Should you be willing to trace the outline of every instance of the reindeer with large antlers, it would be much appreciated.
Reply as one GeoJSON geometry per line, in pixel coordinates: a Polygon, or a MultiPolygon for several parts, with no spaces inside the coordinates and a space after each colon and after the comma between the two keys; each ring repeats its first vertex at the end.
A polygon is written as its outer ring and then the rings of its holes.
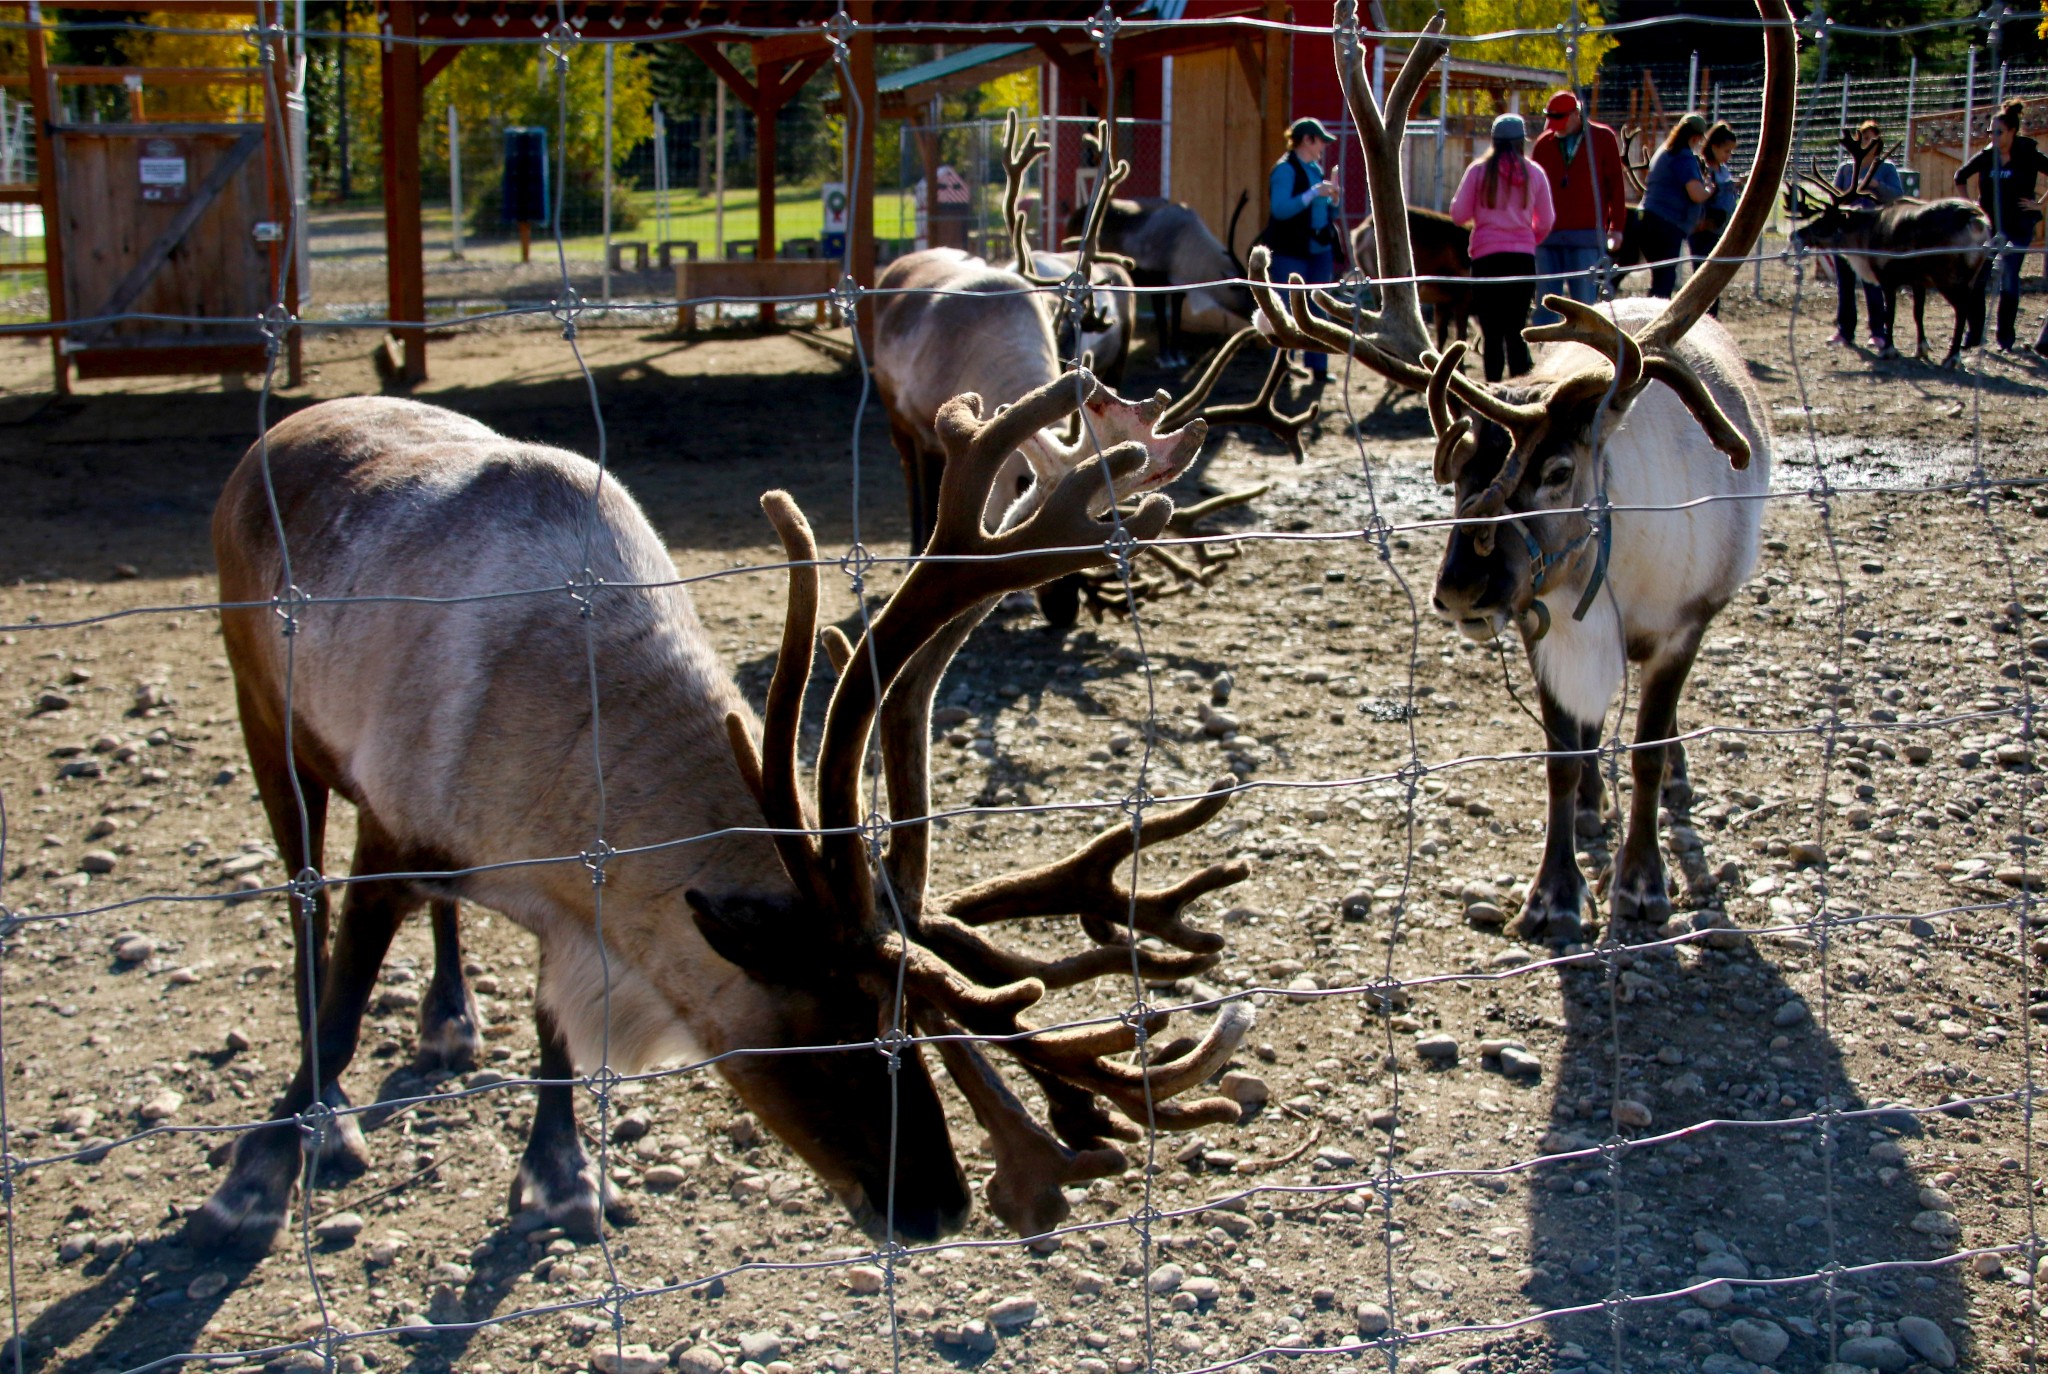
{"type": "MultiPolygon", "coordinates": [[[[922,548],[932,529],[946,459],[936,417],[952,396],[973,393],[998,406],[1049,384],[1062,372],[1062,339],[1083,363],[1099,348],[1121,362],[1130,336],[1129,277],[1117,261],[1099,250],[1102,219],[1089,218],[1075,253],[1054,255],[1029,251],[1021,193],[1027,171],[1047,152],[1046,142],[1011,114],[1006,126],[1004,215],[1015,259],[1001,268],[955,249],[927,249],[897,258],[878,281],[873,367],[909,489],[912,548],[922,548]],[[1078,301],[1069,301],[1063,289],[1070,280],[1090,283],[1078,301]]],[[[1287,415],[1277,405],[1284,364],[1276,357],[1266,383],[1252,402],[1208,409],[1210,424],[1250,424],[1276,434],[1300,457],[1302,431],[1317,418],[1318,406],[1287,415]]],[[[1172,408],[1175,424],[1194,418],[1250,331],[1246,331],[1172,408]]],[[[1051,624],[1063,627],[1074,623],[1084,590],[1079,580],[1067,579],[1040,590],[1040,604],[1051,624]]],[[[1022,451],[992,488],[989,516],[995,518],[1027,480],[1030,455],[1022,451]]],[[[1106,206],[1130,168],[1119,161],[1108,165],[1097,207],[1106,206]]],[[[1036,445],[1050,451],[1075,440],[1039,435],[1036,445]]]]}
{"type": "Polygon", "coordinates": [[[575,1075],[711,1056],[743,1101],[809,1164],[870,1233],[924,1241],[958,1228],[971,1204],[923,1049],[890,1033],[995,1036],[1048,1102],[1050,1129],[1033,1119],[976,1042],[946,1038],[936,1050],[994,1144],[990,1207],[1018,1233],[1039,1235],[1067,1214],[1061,1186],[1121,1171],[1139,1122],[1174,1131],[1237,1119],[1235,1102],[1183,1099],[1225,1062],[1251,1023],[1248,1007],[1225,1008],[1201,1040],[1162,1043],[1160,1012],[1055,1032],[1026,1018],[1045,992],[1105,977],[1125,984],[1182,978],[1214,965],[1224,940],[1185,922],[1189,902],[1246,876],[1242,863],[1217,864],[1160,891],[1131,891],[1118,876],[1138,847],[1194,831],[1228,802],[1226,790],[1121,822],[1067,858],[937,895],[927,892],[930,705],[951,658],[1001,595],[1106,561],[1114,500],[1146,494],[1120,528],[1141,541],[1158,535],[1173,507],[1157,494],[1199,451],[1204,424],[1161,432],[1156,403],[1129,404],[1084,374],[1067,374],[987,416],[978,396],[954,397],[936,418],[947,461],[930,549],[854,643],[823,635],[838,676],[827,711],[813,803],[798,784],[798,728],[817,635],[818,552],[800,510],[780,491],[762,500],[790,558],[788,611],[762,732],[713,653],[661,540],[620,484],[574,453],[510,440],[452,412],[393,398],[324,402],[278,424],[231,476],[214,518],[225,632],[255,781],[290,872],[319,874],[328,801],[338,793],[358,810],[353,867],[329,949],[328,882],[294,887],[303,1060],[267,1127],[237,1136],[229,1175],[187,1226],[194,1245],[260,1253],[279,1231],[301,1170],[301,1127],[315,1120],[327,1177],[363,1166],[364,1141],[340,1086],[381,961],[401,920],[432,902],[446,998],[423,1011],[422,1043],[438,1065],[469,1058],[476,1033],[454,941],[459,900],[496,909],[539,937],[539,1100],[511,1206],[584,1236],[621,1210],[582,1147],[572,1116],[575,1075]],[[982,932],[999,921],[1076,914],[1091,947],[1046,960],[1007,950],[982,932]],[[1000,472],[1020,447],[1033,452],[1035,480],[991,529],[984,516],[1000,472]],[[862,810],[862,764],[878,730],[890,825],[862,810]],[[1078,413],[1095,441],[1058,454],[1032,450],[1033,436],[1078,413]]]}
{"type": "MultiPolygon", "coordinates": [[[[1554,295],[1544,301],[1563,321],[1525,331],[1547,347],[1528,377],[1490,387],[1461,372],[1462,342],[1437,355],[1426,347],[1407,235],[1383,231],[1378,241],[1382,310],[1358,313],[1326,292],[1275,287],[1267,258],[1253,258],[1263,322],[1283,344],[1348,354],[1427,398],[1436,440],[1435,477],[1455,489],[1456,517],[1435,582],[1434,605],[1471,639],[1488,643],[1509,625],[1520,629],[1536,679],[1550,751],[1548,837],[1518,928],[1561,943],[1580,938],[1586,890],[1573,843],[1578,801],[1599,802],[1591,751],[1631,660],[1641,666],[1631,814],[1608,894],[1614,919],[1660,925],[1672,911],[1657,834],[1660,789],[1675,750],[1676,706],[1706,627],[1749,575],[1756,557],[1772,442],[1764,408],[1736,344],[1705,312],[1760,237],[1791,151],[1797,46],[1785,0],[1757,0],[1766,25],[1763,119],[1753,172],[1714,252],[1669,302],[1629,299],[1603,311],[1554,295]]],[[[1339,77],[1363,144],[1373,204],[1403,204],[1399,151],[1406,117],[1431,68],[1447,49],[1440,12],[1410,52],[1382,107],[1374,101],[1359,59],[1338,54],[1339,77]]],[[[1339,0],[1338,28],[1355,23],[1355,0],[1339,0]]]]}

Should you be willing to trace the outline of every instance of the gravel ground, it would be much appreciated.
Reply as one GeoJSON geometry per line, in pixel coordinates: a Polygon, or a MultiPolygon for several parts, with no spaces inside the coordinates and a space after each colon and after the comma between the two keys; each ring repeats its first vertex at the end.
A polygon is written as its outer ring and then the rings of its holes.
{"type": "MultiPolygon", "coordinates": [[[[423,1079],[409,1071],[414,1010],[431,955],[424,928],[400,935],[350,1078],[356,1100],[421,1099],[370,1116],[374,1171],[311,1200],[316,1243],[229,1266],[171,1244],[179,1215],[218,1179],[223,1125],[258,1118],[293,1060],[283,903],[238,895],[283,879],[248,780],[214,614],[206,524],[214,494],[258,425],[252,391],[165,380],[49,398],[41,344],[0,355],[7,501],[0,530],[0,788],[10,822],[0,897],[25,914],[135,904],[15,930],[3,966],[7,1148],[18,1161],[71,1156],[16,1176],[12,1289],[28,1369],[96,1371],[358,1330],[337,1364],[439,1370],[1024,1368],[1378,1368],[1381,1350],[1289,1357],[1281,1352],[1444,1330],[1400,1352],[1404,1366],[1485,1370],[2016,1369],[2033,1338],[2032,1283],[2023,1246],[2042,1181],[2024,1117],[2035,985],[2017,897],[2042,872],[2040,774],[2021,712],[2044,684],[2044,493],[2024,486],[1937,495],[1851,489],[2037,476],[2044,368],[1993,356],[1972,376],[1828,351],[1826,309],[1788,330],[1778,282],[1727,307],[1780,427],[1779,485],[1756,578],[1714,626],[1681,716],[1692,743],[1690,796],[1668,795],[1667,845],[1689,943],[1556,964],[1504,933],[1542,839],[1540,735],[1502,685],[1503,665],[1427,616],[1439,536],[1249,542],[1212,586],[1156,603],[1143,618],[1052,635],[1021,609],[991,619],[957,660],[934,764],[938,805],[990,807],[937,837],[937,882],[957,882],[1068,848],[1101,817],[1010,806],[1118,799],[1136,782],[1148,730],[1153,793],[1189,792],[1226,770],[1259,785],[1206,829],[1147,858],[1157,876],[1238,854],[1255,870],[1198,918],[1230,937],[1223,965],[1178,995],[1266,989],[1234,1085],[1265,1104],[1240,1125],[1160,1141],[1155,1165],[1077,1192],[1077,1232],[1050,1249],[944,1247],[896,1266],[894,1337],[871,1250],[794,1158],[708,1072],[625,1086],[612,1171],[641,1216],[601,1248],[509,1226],[503,1203],[532,1091],[453,1092],[531,1069],[531,940],[500,916],[466,913],[489,1062],[468,1079],[423,1079]],[[602,1311],[521,1311],[601,1298],[628,1289],[724,1279],[627,1302],[622,1365],[602,1311]],[[128,609],[185,606],[74,630],[23,627],[128,609]],[[193,1129],[103,1148],[154,1122],[193,1129]],[[1670,1300],[1602,1307],[1610,1295],[1684,1291],[1670,1300]],[[1150,1202],[1150,1248],[1128,1220],[1150,1202]]],[[[793,489],[831,551],[854,538],[848,445],[859,379],[795,340],[586,329],[616,472],[642,500],[687,575],[776,559],[753,499],[771,484],[793,489]]],[[[1360,458],[1391,523],[1442,516],[1420,405],[1407,400],[1357,426],[1330,415],[1299,468],[1262,441],[1216,441],[1197,478],[1204,491],[1272,482],[1236,527],[1306,536],[1360,528],[1372,514],[1360,458]]],[[[515,433],[594,451],[585,388],[555,332],[496,327],[439,343],[423,396],[515,433]]],[[[756,573],[703,584],[695,597],[720,650],[758,701],[781,623],[781,579],[756,573]]],[[[858,536],[883,553],[902,550],[901,484],[873,413],[859,445],[858,536]]],[[[270,414],[377,386],[359,335],[315,339],[307,387],[272,400],[270,414]]],[[[993,1167],[958,1102],[955,1137],[974,1175],[993,1167]]],[[[1048,951],[1078,938],[1047,921],[1022,935],[1048,951]]],[[[1096,988],[1061,1005],[1100,1014],[1114,995],[1096,988]]],[[[305,1350],[246,1364],[320,1368],[305,1350]]],[[[1617,837],[1582,835],[1590,871],[1617,837]]],[[[1005,1238],[980,1208],[966,1239],[1005,1238]]]]}

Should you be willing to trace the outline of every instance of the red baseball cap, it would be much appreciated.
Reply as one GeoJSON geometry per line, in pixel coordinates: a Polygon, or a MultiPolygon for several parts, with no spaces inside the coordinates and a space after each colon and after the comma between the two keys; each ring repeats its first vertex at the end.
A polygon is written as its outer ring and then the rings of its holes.
{"type": "Polygon", "coordinates": [[[1550,98],[1544,109],[1547,119],[1563,119],[1580,110],[1580,103],[1576,95],[1569,91],[1559,91],[1550,98]]]}

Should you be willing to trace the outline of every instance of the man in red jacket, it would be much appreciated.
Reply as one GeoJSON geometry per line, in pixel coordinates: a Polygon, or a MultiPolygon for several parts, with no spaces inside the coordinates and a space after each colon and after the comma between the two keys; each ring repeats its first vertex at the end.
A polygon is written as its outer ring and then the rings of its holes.
{"type": "MultiPolygon", "coordinates": [[[[1546,128],[1531,147],[1530,156],[1549,178],[1556,219],[1551,233],[1536,248],[1536,270],[1542,276],[1536,296],[1555,293],[1588,303],[1596,301],[1598,284],[1589,273],[1602,257],[1619,247],[1626,222],[1627,210],[1623,163],[1618,137],[1611,127],[1585,121],[1578,98],[1571,91],[1558,91],[1545,108],[1546,128]]],[[[1554,322],[1559,316],[1538,306],[1532,319],[1538,324],[1554,322]]]]}

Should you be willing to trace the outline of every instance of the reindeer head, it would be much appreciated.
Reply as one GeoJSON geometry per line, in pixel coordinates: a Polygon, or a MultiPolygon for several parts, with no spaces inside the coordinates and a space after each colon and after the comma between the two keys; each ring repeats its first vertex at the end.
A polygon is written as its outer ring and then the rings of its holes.
{"type": "MultiPolygon", "coordinates": [[[[1553,295],[1543,303],[1564,318],[1558,323],[1523,331],[1529,341],[1584,344],[1583,360],[1567,357],[1527,383],[1495,388],[1460,372],[1462,343],[1437,356],[1425,343],[1406,215],[1376,216],[1380,311],[1365,311],[1294,279],[1284,294],[1270,281],[1270,254],[1256,249],[1252,259],[1259,327],[1285,346],[1345,353],[1392,380],[1429,396],[1437,481],[1455,486],[1459,523],[1449,538],[1435,593],[1438,609],[1469,635],[1485,639],[1511,621],[1538,639],[1550,624],[1543,593],[1568,586],[1578,588],[1577,614],[1587,607],[1584,585],[1600,555],[1596,534],[1585,512],[1598,494],[1597,440],[1618,425],[1652,381],[1669,386],[1735,468],[1748,465],[1750,448],[1677,345],[1721,292],[1761,233],[1790,152],[1796,48],[1785,0],[1757,0],[1767,26],[1763,125],[1752,175],[1711,257],[1652,321],[1633,333],[1599,310],[1553,295]]],[[[1372,203],[1389,207],[1405,203],[1399,156],[1406,118],[1431,68],[1447,49],[1441,12],[1426,25],[1381,104],[1373,99],[1360,59],[1338,60],[1339,76],[1362,141],[1372,203]]],[[[1355,23],[1355,0],[1339,0],[1338,26],[1355,23]]]]}
{"type": "MultiPolygon", "coordinates": [[[[1042,1234],[1067,1215],[1063,1186],[1122,1171],[1127,1159],[1111,1141],[1137,1138],[1136,1120],[1182,1130],[1238,1119],[1230,1100],[1173,1101],[1221,1067],[1251,1024],[1247,1008],[1226,1009],[1202,1039],[1157,1043],[1166,1018],[1157,1012],[1069,1030],[1043,1030],[1023,1018],[1046,992],[1099,978],[1172,980],[1213,966],[1224,941],[1182,920],[1187,902],[1247,876],[1243,864],[1218,864],[1162,891],[1130,891],[1117,876],[1137,847],[1191,831],[1222,810],[1228,791],[1146,814],[1142,828],[1120,821],[1068,857],[937,896],[927,894],[930,705],[958,648],[1000,596],[1102,563],[1113,532],[1109,503],[1172,479],[1200,446],[1198,429],[1157,434],[1158,402],[1127,403],[1082,374],[1061,377],[984,420],[978,396],[957,396],[940,410],[937,427],[947,455],[932,542],[856,645],[829,629],[823,637],[836,676],[817,759],[814,809],[797,780],[797,741],[817,622],[816,542],[795,503],[778,491],[762,500],[791,560],[789,605],[758,750],[742,715],[726,721],[735,758],[770,826],[795,895],[780,902],[692,897],[701,929],[723,956],[801,1004],[818,1022],[871,1046],[848,1054],[763,1056],[755,1063],[794,1129],[785,1134],[865,1223],[877,1224],[887,1190],[891,1109],[900,1109],[894,1184],[898,1234],[934,1234],[956,1226],[966,1210],[957,1168],[920,1047],[897,1044],[896,1093],[872,1091],[878,1034],[890,1027],[939,1038],[934,1048],[992,1141],[998,1167],[986,1193],[997,1216],[1022,1235],[1042,1234]],[[1000,947],[978,929],[1001,920],[1075,914],[1092,947],[1045,960],[1000,947]],[[984,513],[1000,469],[1020,449],[1032,454],[1036,483],[991,532],[984,513]],[[1049,1127],[1032,1118],[976,1042],[962,1036],[996,1037],[1046,1098],[1049,1127]],[[1044,436],[1082,407],[1106,438],[1143,429],[1131,441],[1059,447],[1044,436]],[[877,721],[890,824],[864,812],[862,774],[877,721]],[[860,1075],[860,1090],[832,1079],[860,1075]]],[[[1172,504],[1156,494],[1144,497],[1122,527],[1140,541],[1160,534],[1172,504]]]]}
{"type": "MultiPolygon", "coordinates": [[[[1859,170],[1849,189],[1838,188],[1816,160],[1792,190],[1795,212],[1805,220],[1790,238],[1795,247],[1830,253],[1855,248],[1875,227],[1884,197],[1873,181],[1879,165],[1897,149],[1897,145],[1889,153],[1875,145],[1868,150],[1847,136],[1841,144],[1859,170]]],[[[1832,260],[1823,259],[1822,272],[1832,273],[1832,260]]]]}

